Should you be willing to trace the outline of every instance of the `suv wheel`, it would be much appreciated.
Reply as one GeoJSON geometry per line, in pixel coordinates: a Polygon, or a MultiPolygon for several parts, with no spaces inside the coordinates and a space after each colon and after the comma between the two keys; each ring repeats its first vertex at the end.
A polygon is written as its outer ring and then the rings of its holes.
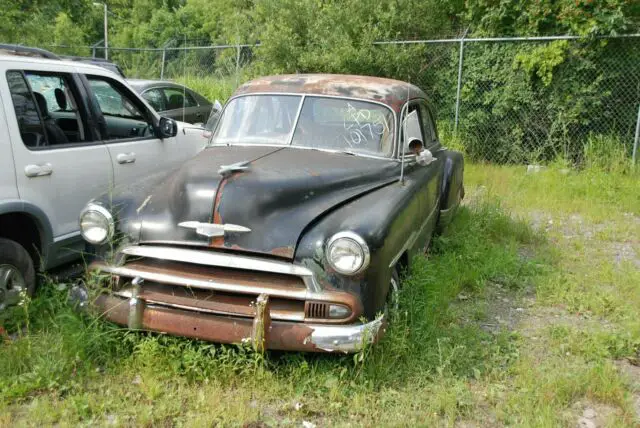
{"type": "Polygon", "coordinates": [[[24,296],[24,294],[31,295],[35,288],[36,283],[35,278],[35,271],[32,259],[24,247],[14,241],[2,238],[0,238],[0,311],[4,310],[6,307],[18,304],[24,296]]]}

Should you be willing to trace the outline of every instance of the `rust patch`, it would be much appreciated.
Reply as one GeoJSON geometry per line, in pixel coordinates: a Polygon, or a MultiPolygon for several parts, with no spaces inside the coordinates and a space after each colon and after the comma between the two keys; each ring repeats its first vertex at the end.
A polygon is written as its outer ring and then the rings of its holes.
{"type": "Polygon", "coordinates": [[[262,77],[243,84],[235,91],[234,95],[240,95],[254,93],[274,92],[329,95],[356,98],[364,100],[381,102],[391,107],[394,111],[399,112],[407,99],[418,98],[427,98],[426,94],[416,86],[402,81],[378,77],[349,75],[327,74],[301,74],[299,75],[285,75],[262,77]]]}
{"type": "Polygon", "coordinates": [[[292,247],[287,247],[289,246],[285,247],[281,247],[275,248],[270,250],[269,253],[273,255],[290,259],[294,257],[295,249],[292,247]]]}
{"type": "MultiPolygon", "coordinates": [[[[219,207],[222,196],[223,190],[229,178],[223,178],[220,182],[217,190],[213,208],[213,220],[212,218],[214,224],[223,224],[223,221],[219,212],[219,207]]],[[[224,236],[218,236],[211,239],[209,246],[212,247],[219,247],[224,245],[224,236]]]]}
{"type": "MultiPolygon", "coordinates": [[[[247,340],[251,340],[254,327],[252,318],[238,318],[214,315],[163,307],[147,306],[145,310],[142,321],[142,328],[146,330],[193,338],[220,343],[239,344],[247,340]]],[[[268,333],[264,339],[265,349],[296,351],[327,352],[316,347],[309,339],[314,329],[302,323],[272,321],[268,333]]],[[[123,325],[127,325],[128,309],[128,300],[113,296],[101,295],[95,302],[95,309],[108,320],[123,325]]]]}

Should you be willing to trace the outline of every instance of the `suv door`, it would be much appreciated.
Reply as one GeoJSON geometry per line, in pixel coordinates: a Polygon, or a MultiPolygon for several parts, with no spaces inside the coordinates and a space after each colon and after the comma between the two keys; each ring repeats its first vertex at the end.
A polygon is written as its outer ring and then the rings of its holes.
{"type": "Polygon", "coordinates": [[[17,185],[20,199],[41,208],[51,223],[55,250],[50,253],[56,255],[56,259],[48,260],[48,267],[52,267],[65,261],[77,258],[84,247],[78,227],[78,215],[88,200],[108,191],[114,177],[109,154],[105,146],[97,140],[89,125],[90,119],[86,106],[86,95],[71,67],[46,65],[47,71],[39,70],[37,64],[28,64],[28,68],[19,63],[8,62],[0,65],[0,91],[4,100],[12,100],[12,108],[5,109],[8,128],[14,159],[17,185]]]}
{"type": "Polygon", "coordinates": [[[91,95],[94,109],[100,124],[101,138],[110,153],[113,165],[115,186],[125,186],[139,179],[163,170],[167,170],[177,166],[194,154],[192,147],[180,147],[177,137],[161,139],[154,135],[154,114],[133,91],[129,90],[122,82],[107,76],[86,74],[84,78],[91,95]]]}

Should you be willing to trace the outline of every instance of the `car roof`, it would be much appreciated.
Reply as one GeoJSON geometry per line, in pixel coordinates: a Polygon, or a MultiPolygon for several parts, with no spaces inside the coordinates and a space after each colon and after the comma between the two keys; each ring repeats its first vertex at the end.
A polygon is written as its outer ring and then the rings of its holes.
{"type": "Polygon", "coordinates": [[[37,64],[41,66],[51,66],[53,71],[61,65],[66,66],[70,66],[75,69],[80,69],[89,70],[90,73],[96,72],[96,74],[103,74],[105,71],[110,74],[115,74],[115,73],[102,67],[84,62],[74,61],[68,60],[50,59],[18,55],[0,55],[0,62],[30,63],[37,64]]]}
{"type": "Polygon", "coordinates": [[[286,93],[326,95],[361,99],[369,101],[376,101],[387,105],[397,112],[401,110],[407,99],[418,98],[427,98],[424,92],[416,86],[402,81],[392,79],[368,76],[329,74],[297,74],[293,75],[280,75],[257,78],[242,85],[235,91],[234,96],[255,93],[286,93]]]}
{"type": "Polygon", "coordinates": [[[136,79],[126,79],[129,84],[133,87],[137,89],[141,90],[152,87],[159,86],[171,86],[176,87],[183,88],[183,85],[178,84],[171,81],[163,80],[158,80],[136,79]]]}

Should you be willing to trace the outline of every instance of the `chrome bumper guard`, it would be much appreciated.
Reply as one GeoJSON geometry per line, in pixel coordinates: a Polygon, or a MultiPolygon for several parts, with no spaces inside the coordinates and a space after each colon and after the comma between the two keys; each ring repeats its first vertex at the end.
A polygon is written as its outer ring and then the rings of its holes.
{"type": "Polygon", "coordinates": [[[149,304],[138,296],[144,280],[137,276],[132,282],[134,286],[131,296],[128,300],[120,297],[104,297],[98,304],[99,309],[106,318],[120,324],[126,324],[130,329],[154,331],[226,343],[235,343],[250,344],[256,352],[263,352],[267,349],[276,349],[298,351],[333,352],[354,353],[375,342],[385,331],[386,321],[384,314],[369,323],[345,325],[328,325],[272,321],[269,314],[269,296],[261,293],[256,301],[256,316],[252,319],[243,319],[191,311],[186,311],[157,304],[149,304]],[[127,303],[128,309],[124,314],[120,307],[127,303]]]}
{"type": "Polygon", "coordinates": [[[384,316],[363,324],[316,324],[271,318],[270,297],[281,298],[313,299],[324,294],[315,282],[312,272],[305,267],[283,262],[249,257],[187,249],[151,246],[131,246],[121,250],[122,254],[132,257],[159,259],[208,266],[214,266],[261,271],[295,276],[302,279],[306,287],[284,291],[262,286],[252,287],[222,282],[214,279],[188,279],[179,275],[145,272],[127,265],[117,266],[98,263],[93,266],[103,273],[132,278],[129,296],[118,293],[98,299],[97,306],[107,319],[135,330],[148,330],[224,343],[250,343],[255,350],[261,352],[267,349],[325,352],[357,352],[378,339],[384,332],[385,320],[384,316]],[[242,317],[207,312],[191,307],[166,304],[156,301],[144,301],[142,290],[145,281],[156,282],[223,292],[233,292],[257,295],[254,317],[242,317]]]}

